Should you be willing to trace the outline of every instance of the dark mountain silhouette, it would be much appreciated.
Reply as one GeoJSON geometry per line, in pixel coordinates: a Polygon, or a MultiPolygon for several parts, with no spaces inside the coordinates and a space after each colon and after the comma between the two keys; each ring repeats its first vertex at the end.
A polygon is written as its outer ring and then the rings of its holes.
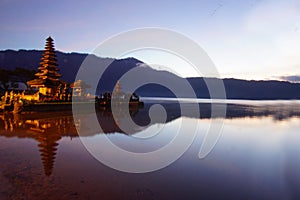
{"type": "MultiPolygon", "coordinates": [[[[0,69],[13,70],[20,68],[24,68],[30,70],[37,70],[42,57],[43,51],[41,50],[21,50],[17,51],[13,50],[7,50],[3,51],[0,51],[0,69]]],[[[69,83],[74,82],[77,72],[85,58],[89,55],[88,54],[74,53],[65,53],[56,51],[56,53],[60,71],[63,80],[69,82],[69,83]]],[[[112,62],[110,71],[115,77],[114,69],[123,73],[124,73],[133,67],[135,67],[137,63],[143,63],[138,60],[133,58],[123,59],[119,60],[110,58],[101,58],[94,56],[100,64],[105,64],[108,62],[112,62]]]]}
{"type": "MultiPolygon", "coordinates": [[[[259,100],[263,99],[267,100],[282,99],[300,99],[300,83],[292,83],[285,81],[249,81],[237,79],[223,79],[224,84],[226,92],[227,99],[244,99],[259,100]]],[[[197,93],[198,98],[206,98],[208,95],[208,91],[205,87],[204,78],[189,78],[188,80],[193,87],[195,91],[202,91],[201,93],[197,93]]],[[[209,78],[212,79],[214,78],[209,78]]]]}
{"type": "MultiPolygon", "coordinates": [[[[90,64],[94,65],[93,68],[94,72],[103,69],[104,66],[109,65],[107,69],[103,74],[99,82],[97,94],[112,90],[117,80],[130,70],[134,69],[138,69],[138,71],[135,75],[131,77],[133,84],[138,81],[141,81],[150,77],[160,80],[166,80],[169,84],[177,89],[176,93],[178,97],[190,97],[184,87],[184,83],[190,83],[198,98],[210,98],[210,96],[205,81],[215,82],[221,80],[214,78],[203,78],[199,77],[183,79],[167,71],[158,71],[144,65],[140,64],[144,63],[134,58],[118,59],[97,57],[93,55],[89,55],[90,64]]],[[[226,95],[228,99],[253,99],[257,100],[268,99],[300,99],[300,83],[292,83],[285,81],[251,81],[235,79],[223,79],[224,84],[226,91],[226,95]]],[[[11,50],[6,50],[4,51],[0,51],[0,70],[15,70],[18,68],[23,68],[30,71],[37,70],[43,51],[35,50],[21,50],[17,51],[11,50]]],[[[70,83],[74,82],[78,69],[89,54],[74,53],[65,53],[57,51],[57,57],[62,79],[70,83]]],[[[155,81],[151,84],[147,84],[137,89],[136,91],[140,96],[155,97],[175,97],[174,93],[168,87],[161,86],[155,81]]],[[[24,81],[24,77],[20,74],[19,80],[24,81]]],[[[14,80],[16,80],[15,72],[14,74],[14,80]]]]}
{"type": "MultiPolygon", "coordinates": [[[[93,55],[89,55],[89,58],[96,67],[92,69],[97,70],[104,67],[104,66],[109,65],[108,69],[105,72],[99,82],[99,93],[112,90],[117,80],[125,73],[131,69],[137,66],[137,64],[143,62],[133,58],[119,59],[107,58],[103,58],[97,57],[93,55]]],[[[11,74],[13,74],[12,79],[16,81],[15,73],[14,72],[16,69],[23,68],[27,70],[36,70],[40,63],[43,52],[42,50],[21,50],[17,51],[11,50],[7,50],[3,51],[0,51],[0,70],[13,70],[11,74]]],[[[72,53],[65,53],[56,51],[57,58],[61,75],[63,80],[69,83],[74,82],[77,73],[84,60],[87,58],[88,54],[72,53]]],[[[18,79],[23,82],[29,81],[25,78],[22,73],[18,79]]]]}

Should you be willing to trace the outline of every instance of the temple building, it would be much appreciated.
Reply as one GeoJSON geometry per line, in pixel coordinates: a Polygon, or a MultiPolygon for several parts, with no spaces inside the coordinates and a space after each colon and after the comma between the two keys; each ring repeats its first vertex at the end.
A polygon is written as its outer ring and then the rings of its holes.
{"type": "Polygon", "coordinates": [[[39,94],[43,95],[46,97],[53,97],[56,95],[58,87],[59,89],[63,86],[65,87],[66,83],[60,80],[61,75],[59,74],[59,70],[57,62],[53,40],[50,36],[46,40],[45,50],[41,59],[40,65],[38,68],[38,72],[34,75],[38,78],[28,81],[27,83],[30,87],[31,88],[36,88],[39,90],[39,94]]]}
{"type": "Polygon", "coordinates": [[[72,88],[74,98],[75,97],[80,97],[89,96],[88,92],[87,94],[87,89],[91,87],[86,83],[81,80],[79,80],[71,84],[70,85],[71,89],[72,88]]]}

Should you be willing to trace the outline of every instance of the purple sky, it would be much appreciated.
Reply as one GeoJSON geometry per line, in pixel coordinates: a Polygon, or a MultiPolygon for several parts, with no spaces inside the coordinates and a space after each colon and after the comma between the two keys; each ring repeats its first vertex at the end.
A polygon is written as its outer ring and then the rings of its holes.
{"type": "MultiPolygon", "coordinates": [[[[46,37],[50,35],[54,38],[57,50],[68,52],[90,52],[101,42],[115,34],[132,29],[147,27],[158,27],[170,29],[182,33],[195,41],[204,49],[214,62],[222,77],[233,77],[251,79],[272,79],[284,76],[300,75],[300,0],[277,1],[257,0],[224,0],[176,1],[172,0],[156,1],[137,0],[129,1],[104,0],[79,1],[63,0],[41,1],[29,0],[25,1],[19,0],[0,0],[0,17],[1,21],[0,30],[0,49],[43,49],[46,37]]],[[[160,62],[140,52],[135,56],[148,62],[160,62]]],[[[193,76],[187,70],[183,76],[193,76]]],[[[167,60],[162,64],[168,64],[167,60]]],[[[169,65],[175,65],[171,61],[169,65]]]]}

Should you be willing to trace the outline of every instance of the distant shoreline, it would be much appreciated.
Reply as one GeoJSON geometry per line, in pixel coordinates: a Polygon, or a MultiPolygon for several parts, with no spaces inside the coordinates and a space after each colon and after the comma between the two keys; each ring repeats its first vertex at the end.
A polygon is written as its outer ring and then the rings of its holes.
{"type": "Polygon", "coordinates": [[[234,104],[253,105],[263,105],[282,104],[289,104],[291,103],[300,104],[300,100],[296,99],[288,100],[276,99],[278,100],[265,100],[237,99],[217,99],[197,98],[182,98],[154,97],[140,97],[142,101],[145,101],[145,103],[153,101],[157,101],[168,102],[168,101],[172,102],[191,103],[200,103],[198,104],[205,103],[219,103],[234,104]]]}
{"type": "MultiPolygon", "coordinates": [[[[194,97],[206,99],[211,97],[210,92],[206,83],[219,83],[221,87],[225,90],[227,99],[264,100],[293,100],[300,99],[300,82],[293,82],[274,80],[246,80],[234,78],[213,78],[205,77],[183,78],[171,73],[167,71],[158,71],[152,68],[142,61],[132,58],[117,59],[111,58],[105,58],[94,56],[89,57],[93,64],[92,71],[101,70],[109,64],[109,66],[105,71],[98,83],[96,94],[99,94],[112,91],[117,81],[126,73],[135,68],[140,68],[139,73],[135,77],[154,77],[158,80],[168,81],[168,85],[176,86],[178,92],[175,96],[187,97],[192,94],[187,94],[181,83],[188,83],[194,91],[194,97]]],[[[6,79],[25,83],[33,78],[31,76],[39,65],[43,51],[29,50],[25,50],[13,51],[5,50],[1,52],[0,66],[1,77],[0,78],[1,85],[6,79]]],[[[89,55],[77,53],[65,53],[56,51],[58,63],[62,80],[68,83],[74,83],[77,73],[83,62],[89,55]]],[[[154,83],[139,86],[135,93],[142,97],[175,97],[173,91],[169,88],[154,83]]],[[[88,84],[92,84],[88,79],[84,81],[88,84]]],[[[3,90],[0,85],[0,95],[3,90]]]]}

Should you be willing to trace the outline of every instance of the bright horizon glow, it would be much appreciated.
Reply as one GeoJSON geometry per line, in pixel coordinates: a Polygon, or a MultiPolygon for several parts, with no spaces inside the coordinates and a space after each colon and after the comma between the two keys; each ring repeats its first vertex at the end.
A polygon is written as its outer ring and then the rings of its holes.
{"type": "MultiPolygon", "coordinates": [[[[45,40],[49,35],[53,37],[57,50],[65,52],[91,53],[101,42],[118,33],[138,28],[149,27],[159,27],[173,30],[187,36],[199,44],[213,61],[222,78],[234,78],[259,80],[279,79],[283,76],[291,76],[300,77],[300,0],[288,0],[284,1],[274,0],[247,0],[243,1],[227,0],[207,0],[183,2],[170,0],[149,2],[141,1],[133,1],[105,0],[99,1],[95,0],[76,2],[69,0],[61,1],[55,0],[50,2],[33,0],[26,1],[8,0],[1,0],[0,5],[0,17],[1,21],[0,34],[0,49],[43,49],[45,40]]],[[[147,52],[137,52],[129,55],[149,64],[157,64],[169,67],[183,76],[193,76],[194,72],[187,64],[171,56],[160,55],[147,52]]],[[[110,57],[108,54],[102,57],[110,57]]]]}
{"type": "Polygon", "coordinates": [[[147,49],[145,50],[141,50],[132,52],[128,54],[123,55],[121,58],[132,57],[142,61],[147,65],[156,70],[170,71],[171,72],[179,76],[184,77],[192,77],[198,74],[194,67],[186,61],[179,57],[169,52],[167,52],[160,50],[153,50],[147,49]]]}

